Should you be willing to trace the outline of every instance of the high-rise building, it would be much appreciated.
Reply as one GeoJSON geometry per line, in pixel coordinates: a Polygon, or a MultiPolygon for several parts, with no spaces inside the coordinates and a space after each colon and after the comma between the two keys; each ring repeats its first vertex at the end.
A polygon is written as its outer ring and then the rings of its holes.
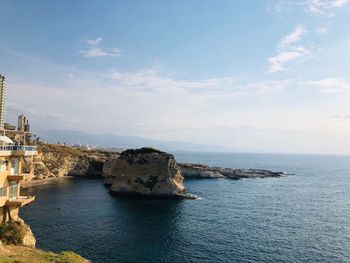
{"type": "Polygon", "coordinates": [[[0,130],[3,130],[4,128],[5,115],[6,101],[6,83],[5,76],[1,74],[0,75],[0,130]]]}
{"type": "Polygon", "coordinates": [[[18,116],[18,121],[17,130],[20,131],[24,131],[25,129],[25,125],[27,124],[27,120],[25,116],[23,114],[18,116]]]}
{"type": "Polygon", "coordinates": [[[28,118],[22,114],[18,116],[18,121],[17,130],[19,131],[26,132],[30,132],[30,126],[28,118]]]}

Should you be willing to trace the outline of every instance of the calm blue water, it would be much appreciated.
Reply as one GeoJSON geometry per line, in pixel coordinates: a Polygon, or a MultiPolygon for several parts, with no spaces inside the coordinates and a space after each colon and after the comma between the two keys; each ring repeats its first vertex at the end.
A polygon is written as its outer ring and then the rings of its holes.
{"type": "Polygon", "coordinates": [[[35,187],[30,190],[38,198],[33,204],[22,209],[21,215],[31,227],[37,238],[37,247],[53,251],[72,250],[96,262],[104,263],[115,262],[264,262],[350,262],[350,157],[331,156],[241,154],[212,154],[176,153],[178,161],[187,161],[205,163],[218,166],[244,168],[262,168],[288,172],[295,174],[282,178],[260,179],[250,179],[235,181],[220,179],[186,180],[188,192],[201,196],[201,200],[148,200],[111,196],[100,180],[94,179],[69,180],[58,184],[35,187]]]}

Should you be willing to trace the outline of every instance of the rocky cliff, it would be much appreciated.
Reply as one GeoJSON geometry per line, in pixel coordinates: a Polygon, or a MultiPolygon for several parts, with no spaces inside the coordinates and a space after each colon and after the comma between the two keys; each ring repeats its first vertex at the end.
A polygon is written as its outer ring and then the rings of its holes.
{"type": "Polygon", "coordinates": [[[16,219],[18,220],[7,221],[9,222],[3,222],[0,226],[0,243],[18,245],[22,245],[34,248],[36,244],[36,240],[29,225],[25,224],[23,220],[19,218],[16,219]]]}
{"type": "Polygon", "coordinates": [[[116,194],[138,195],[158,197],[196,198],[194,196],[186,194],[182,176],[179,168],[173,155],[151,148],[140,148],[142,149],[131,150],[127,150],[121,153],[119,157],[106,163],[104,168],[106,183],[110,185],[110,192],[116,194]]]}
{"type": "MultiPolygon", "coordinates": [[[[151,148],[143,148],[135,150],[127,150],[120,154],[113,152],[98,150],[87,150],[54,144],[45,144],[41,143],[38,148],[39,152],[34,159],[34,172],[35,176],[26,176],[26,181],[24,185],[40,184],[56,178],[62,178],[65,176],[102,176],[106,185],[110,186],[111,192],[121,194],[137,194],[149,196],[179,196],[192,197],[189,195],[185,194],[185,188],[183,184],[183,178],[224,178],[231,179],[254,178],[279,177],[284,175],[284,173],[258,169],[238,169],[215,167],[211,167],[207,165],[185,163],[177,164],[173,155],[151,148]]],[[[25,168],[27,164],[23,164],[25,168]]]]}
{"type": "MultiPolygon", "coordinates": [[[[40,143],[38,146],[38,155],[34,157],[34,175],[30,177],[26,177],[26,181],[37,180],[45,180],[54,178],[58,178],[66,176],[102,176],[103,170],[103,165],[106,160],[113,158],[117,154],[112,152],[99,150],[84,150],[77,148],[54,144],[48,144],[40,143]]],[[[23,164],[24,168],[28,170],[29,162],[23,164]]]]}

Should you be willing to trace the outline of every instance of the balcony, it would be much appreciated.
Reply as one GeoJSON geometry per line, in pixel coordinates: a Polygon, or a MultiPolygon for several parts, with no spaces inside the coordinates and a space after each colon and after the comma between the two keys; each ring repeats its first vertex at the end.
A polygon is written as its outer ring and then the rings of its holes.
{"type": "Polygon", "coordinates": [[[35,200],[35,196],[19,196],[15,199],[9,200],[6,201],[6,206],[11,207],[22,207],[26,205],[35,200]]]}
{"type": "Polygon", "coordinates": [[[33,146],[17,145],[7,145],[5,146],[0,146],[0,156],[9,156],[13,155],[22,156],[30,156],[37,155],[37,146],[33,146]]]}
{"type": "Polygon", "coordinates": [[[7,178],[9,181],[19,181],[23,180],[24,176],[22,175],[8,175],[7,178]]]}

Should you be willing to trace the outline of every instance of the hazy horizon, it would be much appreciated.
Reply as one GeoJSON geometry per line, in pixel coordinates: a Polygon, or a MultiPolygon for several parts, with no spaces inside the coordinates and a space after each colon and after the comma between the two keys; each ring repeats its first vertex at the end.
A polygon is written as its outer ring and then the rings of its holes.
{"type": "Polygon", "coordinates": [[[350,0],[248,1],[120,1],[50,2],[42,0],[30,1],[18,1],[0,0],[1,7],[0,24],[0,72],[7,77],[7,122],[15,123],[17,114],[28,115],[34,130],[74,130],[94,134],[129,135],[164,141],[177,141],[208,145],[222,145],[234,149],[245,149],[249,152],[343,154],[350,154],[350,79],[348,71],[350,67],[350,0]]]}

